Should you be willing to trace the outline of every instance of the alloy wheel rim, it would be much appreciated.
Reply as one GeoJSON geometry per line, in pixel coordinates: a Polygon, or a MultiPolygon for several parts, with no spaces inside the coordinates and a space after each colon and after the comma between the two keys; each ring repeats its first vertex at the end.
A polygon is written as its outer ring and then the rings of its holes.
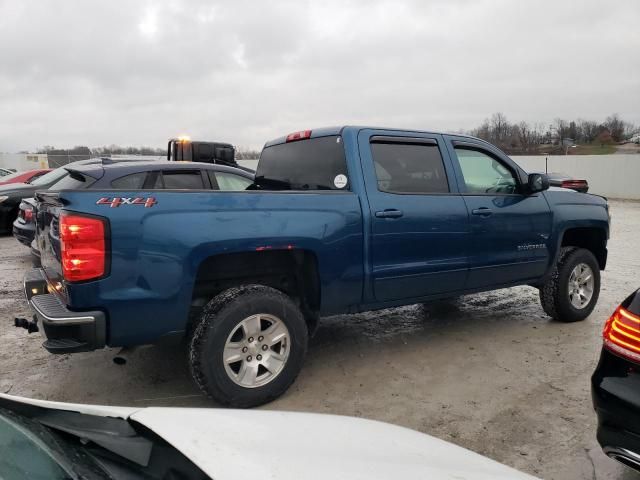
{"type": "Polygon", "coordinates": [[[569,277],[568,284],[568,294],[569,300],[573,307],[577,309],[584,309],[589,305],[593,297],[595,281],[592,269],[586,263],[580,263],[574,267],[569,277]]]}
{"type": "Polygon", "coordinates": [[[283,371],[290,353],[290,334],[284,322],[276,316],[269,314],[255,314],[239,322],[227,338],[223,351],[223,361],[226,373],[233,382],[240,386],[247,388],[254,388],[263,386],[271,382],[283,371]]]}

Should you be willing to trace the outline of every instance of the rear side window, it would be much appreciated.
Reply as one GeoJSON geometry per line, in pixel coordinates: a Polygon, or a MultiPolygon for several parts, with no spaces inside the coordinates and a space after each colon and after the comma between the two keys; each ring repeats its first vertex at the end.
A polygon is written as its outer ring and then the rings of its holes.
{"type": "Polygon", "coordinates": [[[328,136],[297,141],[271,146],[264,149],[262,153],[257,167],[255,183],[262,189],[275,190],[349,190],[349,184],[344,149],[341,136],[328,136]]]}
{"type": "MultiPolygon", "coordinates": [[[[182,171],[163,171],[161,177],[165,189],[204,189],[204,185],[201,173],[199,170],[182,171]]],[[[160,180],[160,175],[157,179],[160,180]]]]}
{"type": "Polygon", "coordinates": [[[442,157],[438,145],[420,144],[380,143],[372,143],[371,147],[377,179],[378,189],[383,192],[396,193],[428,194],[433,193],[449,193],[449,188],[442,157]]]}
{"type": "Polygon", "coordinates": [[[217,189],[223,191],[239,191],[246,190],[248,186],[253,184],[252,180],[244,177],[226,172],[213,171],[209,170],[208,173],[213,186],[217,185],[217,189]]]}
{"type": "Polygon", "coordinates": [[[122,189],[133,190],[142,189],[146,178],[147,174],[146,172],[142,172],[124,176],[114,180],[110,183],[113,188],[122,189]]]}

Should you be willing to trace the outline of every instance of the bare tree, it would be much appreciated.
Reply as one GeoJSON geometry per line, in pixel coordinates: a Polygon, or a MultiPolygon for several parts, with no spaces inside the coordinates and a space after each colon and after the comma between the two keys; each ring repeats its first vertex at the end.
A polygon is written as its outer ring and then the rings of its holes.
{"type": "Polygon", "coordinates": [[[634,124],[629,122],[625,122],[624,139],[628,139],[639,133],[640,133],[640,127],[634,124]]]}
{"type": "Polygon", "coordinates": [[[615,142],[621,141],[624,137],[625,126],[625,122],[621,119],[617,113],[614,113],[606,118],[604,125],[608,128],[612,138],[615,142]]]}
{"type": "Polygon", "coordinates": [[[562,145],[565,138],[568,138],[568,132],[569,128],[568,123],[564,120],[560,118],[556,118],[554,121],[553,126],[556,132],[556,137],[557,135],[559,145],[562,145]]]}
{"type": "Polygon", "coordinates": [[[586,120],[582,120],[578,119],[578,128],[579,136],[578,140],[582,142],[588,143],[592,143],[595,139],[599,132],[599,126],[597,122],[586,120]]]}
{"type": "Polygon", "coordinates": [[[513,127],[516,133],[519,146],[523,153],[534,153],[536,150],[539,143],[539,139],[538,139],[535,131],[531,128],[527,122],[523,121],[513,127]]]}
{"type": "Polygon", "coordinates": [[[510,131],[510,126],[508,121],[505,115],[500,112],[496,112],[491,116],[490,123],[490,128],[491,136],[495,143],[499,145],[504,145],[508,138],[510,131]]]}

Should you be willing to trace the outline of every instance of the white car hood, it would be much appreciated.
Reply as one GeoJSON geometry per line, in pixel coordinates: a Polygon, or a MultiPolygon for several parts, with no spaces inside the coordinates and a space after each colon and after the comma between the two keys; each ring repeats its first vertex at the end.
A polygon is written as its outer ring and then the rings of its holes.
{"type": "Polygon", "coordinates": [[[259,410],[238,410],[195,408],[136,408],[107,407],[49,402],[1,395],[5,398],[47,408],[77,411],[85,414],[125,418],[146,426],[180,451],[214,480],[253,480],[257,478],[284,480],[327,480],[331,479],[360,480],[398,479],[443,480],[525,480],[534,478],[465,449],[416,431],[379,422],[341,416],[259,410]]]}

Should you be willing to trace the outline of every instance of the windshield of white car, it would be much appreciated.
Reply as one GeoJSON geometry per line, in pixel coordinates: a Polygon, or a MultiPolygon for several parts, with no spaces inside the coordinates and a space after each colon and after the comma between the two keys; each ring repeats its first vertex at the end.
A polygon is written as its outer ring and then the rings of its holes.
{"type": "Polygon", "coordinates": [[[50,446],[49,442],[44,440],[45,430],[41,427],[37,428],[15,415],[0,409],[0,462],[0,477],[4,480],[15,480],[27,478],[40,479],[63,480],[79,478],[62,463],[59,452],[50,446]]]}

